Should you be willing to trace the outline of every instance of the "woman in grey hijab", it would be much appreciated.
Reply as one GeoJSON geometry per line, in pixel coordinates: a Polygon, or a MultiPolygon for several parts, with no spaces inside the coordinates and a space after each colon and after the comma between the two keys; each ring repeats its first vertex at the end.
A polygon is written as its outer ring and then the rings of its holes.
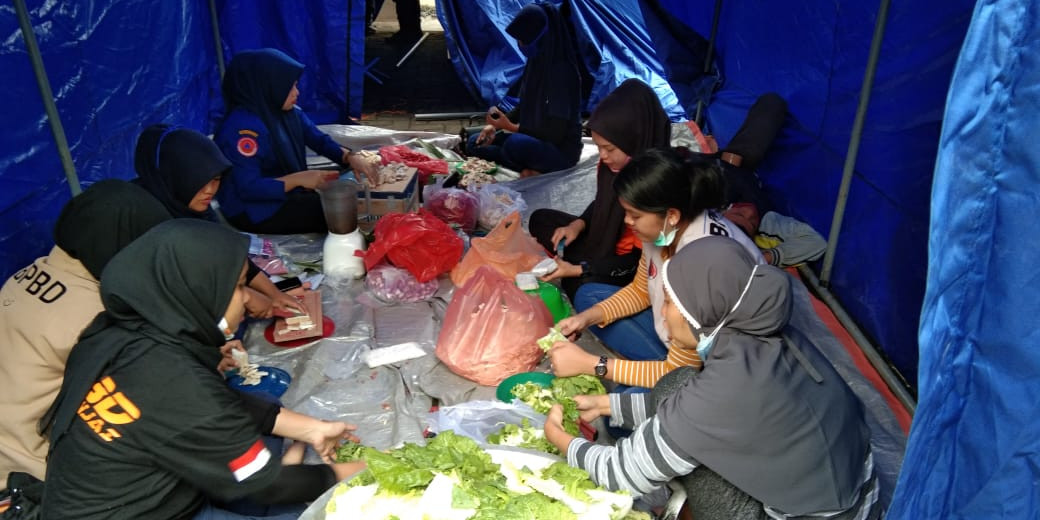
{"type": "Polygon", "coordinates": [[[609,416],[611,425],[635,428],[634,434],[612,446],[596,445],[569,435],[561,429],[562,410],[557,406],[550,412],[545,428],[546,438],[566,454],[570,464],[587,470],[596,482],[612,490],[625,489],[639,497],[681,476],[689,491],[688,504],[697,520],[716,518],[878,518],[877,483],[861,404],[827,360],[804,336],[787,326],[791,311],[791,280],[780,269],[756,263],[737,241],[721,237],[705,237],[686,246],[663,266],[666,295],[664,314],[672,340],[698,350],[704,360],[704,370],[684,381],[658,405],[651,394],[616,394],[576,397],[583,420],[609,416]]]}

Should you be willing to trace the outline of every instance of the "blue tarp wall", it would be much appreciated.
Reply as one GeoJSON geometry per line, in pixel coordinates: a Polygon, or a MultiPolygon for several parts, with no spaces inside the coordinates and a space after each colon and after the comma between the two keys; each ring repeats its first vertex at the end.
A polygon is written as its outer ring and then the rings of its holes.
{"type": "MultiPolygon", "coordinates": [[[[30,17],[80,180],[84,186],[104,178],[133,178],[132,153],[137,134],[146,125],[164,121],[210,133],[223,110],[210,4],[205,0],[148,1],[126,0],[55,2],[28,0],[30,17]]],[[[4,85],[8,101],[3,112],[3,131],[0,136],[0,276],[2,280],[51,248],[53,223],[70,194],[13,5],[0,3],[0,84],[4,85]]],[[[225,60],[240,50],[268,46],[280,48],[308,66],[300,82],[300,105],[320,123],[341,122],[361,114],[364,44],[347,45],[349,41],[364,37],[364,2],[360,0],[309,0],[289,3],[275,0],[219,0],[215,3],[225,60]]]]}
{"type": "Polygon", "coordinates": [[[979,2],[950,87],[932,194],[928,281],[920,333],[919,406],[912,427],[901,477],[889,520],[920,519],[1040,518],[1040,414],[1036,411],[1040,396],[1040,356],[1036,355],[1040,337],[1040,272],[1037,268],[1040,239],[1036,221],[1040,206],[1040,8],[1033,0],[993,0],[979,2]]]}
{"type": "MultiPolygon", "coordinates": [[[[896,2],[891,6],[830,285],[848,311],[912,385],[917,371],[917,326],[925,285],[929,192],[945,97],[956,58],[970,19],[971,0],[896,2]]],[[[789,119],[759,173],[780,211],[805,221],[828,236],[879,7],[877,2],[814,1],[793,3],[728,0],[722,3],[715,53],[723,85],[711,96],[704,127],[724,144],[733,136],[756,97],[770,91],[779,93],[789,103],[789,119]]],[[[583,49],[586,65],[595,70],[589,108],[625,78],[638,77],[653,85],[673,119],[693,119],[701,90],[689,86],[704,62],[687,52],[690,39],[683,29],[709,37],[715,2],[707,0],[615,0],[607,6],[592,0],[568,0],[580,49],[596,48],[599,57],[583,49]],[[669,13],[681,22],[676,29],[660,11],[669,13]]],[[[458,71],[488,103],[498,102],[523,68],[514,42],[501,30],[525,2],[517,0],[481,0],[475,8],[471,0],[443,0],[437,5],[450,40],[459,50],[452,57],[458,71]]]]}

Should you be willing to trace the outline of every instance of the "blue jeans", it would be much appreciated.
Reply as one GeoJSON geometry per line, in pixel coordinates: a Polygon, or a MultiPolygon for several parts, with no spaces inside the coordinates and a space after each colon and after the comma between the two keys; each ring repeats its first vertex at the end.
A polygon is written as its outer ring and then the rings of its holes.
{"type": "MultiPolygon", "coordinates": [[[[660,339],[654,327],[653,308],[648,308],[635,315],[620,319],[603,328],[595,325],[589,327],[589,331],[610,348],[629,360],[641,361],[650,360],[664,360],[667,355],[667,347],[660,339]]],[[[581,286],[576,292],[574,303],[577,312],[581,312],[610,297],[621,288],[613,285],[598,283],[589,283],[581,286]]]]}
{"type": "Polygon", "coordinates": [[[480,133],[471,134],[467,142],[466,151],[468,155],[495,162],[519,173],[522,169],[531,169],[541,173],[563,170],[574,165],[575,161],[568,160],[554,145],[522,133],[510,133],[498,131],[495,135],[491,143],[480,145],[475,144],[480,133]]]}

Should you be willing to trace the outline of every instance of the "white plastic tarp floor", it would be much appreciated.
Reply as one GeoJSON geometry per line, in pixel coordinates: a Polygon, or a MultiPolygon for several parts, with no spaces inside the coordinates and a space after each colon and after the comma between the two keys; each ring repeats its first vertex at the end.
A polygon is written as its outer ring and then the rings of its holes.
{"type": "MultiPolygon", "coordinates": [[[[249,324],[244,339],[252,363],[282,368],[292,376],[292,383],[282,400],[286,407],[321,418],[341,420],[358,425],[357,433],[365,444],[384,450],[408,442],[423,443],[423,433],[431,424],[430,408],[435,398],[442,407],[475,400],[495,400],[495,388],[477,385],[452,373],[433,355],[441,323],[453,290],[450,280],[442,277],[440,292],[429,302],[398,305],[382,304],[366,292],[363,280],[327,279],[321,284],[323,311],[336,325],[333,335],[300,347],[286,348],[273,345],[263,337],[270,320],[249,324]],[[429,354],[396,364],[369,368],[361,357],[369,350],[414,341],[429,354]]],[[[905,435],[884,399],[856,367],[848,353],[813,310],[805,285],[797,282],[792,324],[813,340],[864,403],[871,432],[874,455],[881,479],[882,499],[887,504],[895,484],[905,445],[905,435]]],[[[581,162],[570,170],[508,182],[509,186],[522,193],[528,207],[524,215],[525,224],[533,208],[552,207],[579,215],[594,195],[597,158],[594,145],[587,141],[581,162]]],[[[371,127],[334,125],[323,128],[338,141],[353,148],[414,142],[415,137],[448,150],[458,142],[459,137],[427,132],[396,132],[371,127]]],[[[308,262],[320,259],[324,236],[318,235],[269,236],[286,260],[308,262]]]]}

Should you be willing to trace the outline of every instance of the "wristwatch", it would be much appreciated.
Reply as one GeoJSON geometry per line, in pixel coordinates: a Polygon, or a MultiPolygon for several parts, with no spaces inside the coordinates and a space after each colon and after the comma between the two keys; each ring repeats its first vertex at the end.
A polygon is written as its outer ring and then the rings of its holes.
{"type": "Polygon", "coordinates": [[[582,260],[579,264],[579,265],[581,269],[581,276],[588,276],[589,274],[589,266],[587,262],[582,260]]]}
{"type": "Polygon", "coordinates": [[[595,367],[594,372],[597,377],[602,378],[606,375],[607,371],[607,362],[608,358],[605,356],[600,356],[599,361],[595,367]]]}

